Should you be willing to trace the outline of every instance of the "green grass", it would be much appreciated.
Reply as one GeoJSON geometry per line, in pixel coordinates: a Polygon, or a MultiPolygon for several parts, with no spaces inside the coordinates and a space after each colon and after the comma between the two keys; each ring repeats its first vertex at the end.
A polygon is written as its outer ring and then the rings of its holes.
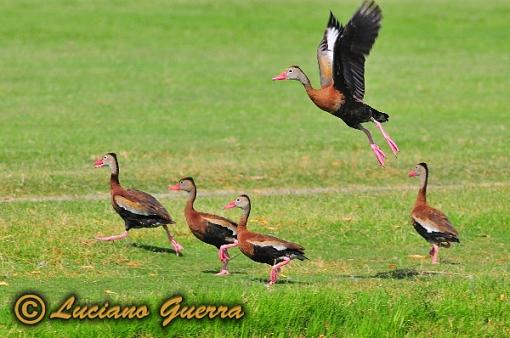
{"type": "MultiPolygon", "coordinates": [[[[316,86],[318,81],[315,53],[330,8],[345,23],[360,2],[264,1],[119,1],[101,2],[79,1],[0,1],[3,18],[0,28],[0,199],[77,195],[78,200],[0,203],[0,332],[2,336],[196,336],[395,336],[510,336],[510,225],[508,172],[510,135],[508,117],[508,75],[510,71],[510,6],[507,1],[381,1],[384,17],[381,33],[366,64],[366,102],[392,116],[386,127],[402,149],[398,160],[388,157],[386,169],[379,169],[363,135],[313,106],[297,83],[274,83],[269,79],[290,64],[300,64],[316,86]],[[215,250],[198,242],[188,231],[183,218],[184,195],[161,199],[178,222],[173,231],[185,247],[184,257],[145,249],[149,246],[168,248],[162,229],[133,231],[126,242],[95,243],[93,235],[122,232],[122,223],[106,200],[79,200],[80,196],[107,192],[107,170],[93,170],[93,160],[109,150],[119,153],[122,183],[153,193],[166,193],[166,186],[183,176],[195,176],[200,190],[232,190],[232,196],[198,197],[197,208],[238,218],[238,211],[223,213],[220,208],[239,191],[253,196],[252,228],[303,244],[311,261],[291,263],[281,283],[268,291],[264,286],[269,267],[255,264],[233,249],[232,276],[220,279],[211,273],[219,268],[215,250]],[[46,322],[33,329],[15,323],[10,309],[15,296],[26,289],[39,290],[54,308],[68,293],[75,293],[84,301],[149,302],[154,316],[141,322],[46,322]],[[444,264],[432,267],[426,257],[428,245],[414,232],[408,218],[417,191],[403,187],[419,183],[406,177],[407,171],[422,160],[431,166],[430,202],[447,213],[460,232],[461,244],[441,253],[444,264]],[[177,321],[163,330],[155,313],[163,299],[179,292],[189,304],[212,303],[243,304],[247,314],[242,321],[177,321]],[[259,191],[277,188],[334,188],[341,192],[309,195],[262,196],[259,191]]],[[[389,153],[379,133],[375,140],[389,153]]]]}

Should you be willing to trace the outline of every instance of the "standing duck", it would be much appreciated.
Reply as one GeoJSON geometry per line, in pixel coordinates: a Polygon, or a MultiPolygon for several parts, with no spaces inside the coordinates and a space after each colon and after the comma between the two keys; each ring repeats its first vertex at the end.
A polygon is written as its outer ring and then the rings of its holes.
{"type": "Polygon", "coordinates": [[[206,243],[214,246],[219,249],[218,255],[220,260],[223,264],[220,271],[216,275],[228,275],[229,273],[227,266],[230,259],[228,249],[238,245],[237,236],[237,224],[230,220],[220,216],[196,211],[194,208],[194,203],[197,193],[197,189],[193,177],[182,178],[177,184],[168,187],[171,190],[178,191],[182,190],[188,193],[188,200],[185,209],[185,216],[188,226],[195,237],[206,243]]]}
{"type": "Polygon", "coordinates": [[[116,153],[107,153],[100,159],[95,162],[95,167],[100,168],[106,166],[110,167],[111,173],[110,183],[111,197],[111,201],[113,208],[125,222],[125,231],[119,235],[104,237],[96,237],[97,240],[106,241],[112,241],[124,239],[128,236],[128,231],[133,228],[152,228],[162,226],[166,232],[168,238],[176,254],[179,255],[183,248],[173,237],[168,228],[168,224],[174,224],[174,222],[166,209],[152,196],[144,192],[133,189],[125,189],[120,185],[119,178],[119,168],[116,153]]]}
{"type": "Polygon", "coordinates": [[[289,263],[292,259],[296,258],[300,260],[308,259],[304,254],[304,248],[297,244],[279,239],[275,237],[252,232],[248,231],[246,227],[251,208],[251,203],[248,195],[240,195],[233,201],[224,206],[225,209],[237,207],[243,210],[238,226],[238,235],[239,247],[242,253],[254,261],[271,265],[270,277],[268,285],[272,285],[276,283],[277,279],[282,267],[289,263]]]}
{"type": "Polygon", "coordinates": [[[389,115],[373,108],[363,102],[365,90],[364,75],[365,58],[369,53],[378,35],[382,15],[379,6],[372,1],[365,1],[344,28],[331,12],[325,32],[317,50],[317,57],[319,66],[321,89],[314,89],[305,73],[297,66],[291,66],[272,80],[297,80],[302,84],[309,97],[317,107],[343,120],[349,127],[363,131],[366,135],[370,145],[380,165],[384,166],[385,154],[374,141],[369,130],[363,127],[362,123],[372,121],[381,132],[395,156],[399,153],[399,148],[383,128],[381,123],[388,121],[389,115]]]}
{"type": "Polygon", "coordinates": [[[445,214],[440,211],[429,206],[426,200],[426,193],[428,181],[428,167],[426,163],[420,163],[416,165],[415,169],[409,172],[408,177],[414,177],[419,176],[421,181],[421,186],[419,190],[415,204],[411,214],[413,225],[416,231],[426,240],[433,245],[429,253],[432,259],[432,264],[439,264],[439,247],[449,248],[452,242],[459,242],[457,230],[453,226],[445,214]]]}

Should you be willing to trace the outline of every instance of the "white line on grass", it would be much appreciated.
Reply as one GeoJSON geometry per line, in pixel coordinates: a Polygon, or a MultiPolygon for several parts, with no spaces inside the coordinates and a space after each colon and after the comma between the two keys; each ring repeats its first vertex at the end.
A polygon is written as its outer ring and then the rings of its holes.
{"type": "MultiPolygon", "coordinates": [[[[373,192],[375,193],[382,192],[417,190],[417,185],[399,185],[378,187],[358,185],[351,185],[343,187],[327,187],[305,188],[280,188],[258,189],[249,189],[249,193],[253,195],[264,196],[312,195],[336,193],[343,194],[349,194],[373,192]]],[[[75,195],[39,196],[5,197],[0,197],[0,203],[31,202],[54,202],[77,201],[96,201],[108,199],[109,194],[103,193],[95,193],[97,194],[75,195]]],[[[469,188],[487,188],[510,187],[510,182],[488,182],[484,183],[471,183],[444,185],[431,185],[431,189],[446,190],[469,188]]],[[[199,196],[229,196],[233,198],[239,194],[247,191],[239,190],[215,190],[211,191],[199,191],[199,196]]],[[[157,198],[168,199],[183,198],[182,194],[172,193],[154,194],[157,198]]]]}

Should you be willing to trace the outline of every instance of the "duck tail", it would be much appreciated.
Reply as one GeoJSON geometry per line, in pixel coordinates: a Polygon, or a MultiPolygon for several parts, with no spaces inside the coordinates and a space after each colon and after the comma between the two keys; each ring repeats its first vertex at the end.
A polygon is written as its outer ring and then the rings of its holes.
{"type": "Polygon", "coordinates": [[[381,112],[377,110],[374,108],[370,107],[370,108],[372,112],[372,117],[377,121],[381,123],[386,122],[389,120],[389,115],[383,112],[381,112]]]}
{"type": "Polygon", "coordinates": [[[299,253],[294,253],[294,258],[296,258],[302,261],[307,260],[309,260],[309,258],[304,255],[305,254],[301,252],[299,253]]]}

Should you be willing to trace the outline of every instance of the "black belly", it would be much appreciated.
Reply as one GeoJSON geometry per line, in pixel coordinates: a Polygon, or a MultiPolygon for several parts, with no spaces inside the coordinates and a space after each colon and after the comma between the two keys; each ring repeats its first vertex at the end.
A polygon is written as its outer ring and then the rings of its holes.
{"type": "Polygon", "coordinates": [[[334,115],[338,117],[344,121],[349,127],[357,129],[360,123],[369,122],[372,115],[370,107],[362,103],[351,101],[345,103],[334,115]]]}
{"type": "Polygon", "coordinates": [[[219,249],[223,245],[228,244],[232,244],[236,238],[236,236],[233,231],[225,227],[212,223],[208,222],[205,228],[205,232],[201,233],[193,233],[197,238],[206,243],[214,246],[219,249]]]}
{"type": "Polygon", "coordinates": [[[260,263],[264,263],[272,266],[273,265],[283,260],[283,257],[295,258],[299,258],[304,257],[303,254],[298,252],[294,250],[280,250],[282,251],[277,250],[271,246],[261,246],[253,245],[253,255],[249,255],[248,253],[242,252],[246,255],[253,260],[260,263]]]}
{"type": "Polygon", "coordinates": [[[436,232],[429,232],[422,226],[417,222],[413,220],[413,225],[416,231],[426,240],[430,243],[445,246],[449,246],[449,242],[459,242],[458,238],[455,235],[446,233],[436,232]]]}
{"type": "Polygon", "coordinates": [[[382,123],[388,121],[389,116],[385,113],[379,111],[375,109],[364,103],[352,100],[348,100],[341,107],[338,111],[332,114],[342,119],[350,128],[359,129],[361,123],[370,122],[372,118],[382,123]]]}
{"type": "Polygon", "coordinates": [[[151,228],[158,227],[164,224],[171,224],[175,222],[152,215],[147,216],[135,214],[121,208],[117,213],[122,217],[125,222],[125,227],[127,231],[134,228],[151,228]]]}

